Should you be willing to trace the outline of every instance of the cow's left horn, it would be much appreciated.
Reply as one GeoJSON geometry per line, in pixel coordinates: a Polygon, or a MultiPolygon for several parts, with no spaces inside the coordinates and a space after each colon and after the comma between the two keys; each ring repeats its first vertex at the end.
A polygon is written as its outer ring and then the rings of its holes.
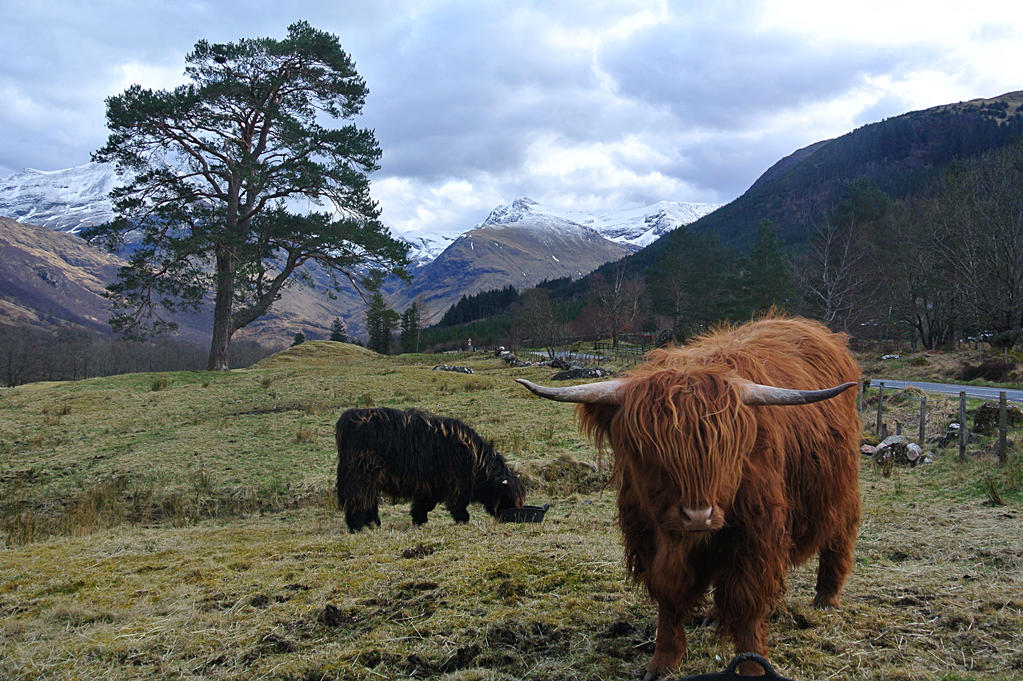
{"type": "Polygon", "coordinates": [[[846,390],[857,385],[857,382],[847,382],[835,387],[818,390],[801,390],[781,388],[763,385],[746,381],[743,385],[743,402],[748,405],[803,405],[835,397],[846,390]]]}
{"type": "Polygon", "coordinates": [[[628,383],[628,379],[615,379],[593,383],[561,387],[551,387],[538,385],[524,379],[515,379],[521,384],[538,396],[555,401],[579,403],[615,405],[621,404],[621,391],[628,383]]]}

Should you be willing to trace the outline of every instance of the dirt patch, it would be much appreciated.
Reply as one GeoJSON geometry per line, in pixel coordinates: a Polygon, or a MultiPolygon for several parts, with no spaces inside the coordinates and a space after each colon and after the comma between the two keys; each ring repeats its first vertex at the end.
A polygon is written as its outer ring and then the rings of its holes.
{"type": "Polygon", "coordinates": [[[313,619],[316,623],[332,628],[341,627],[351,630],[358,624],[364,621],[364,617],[363,612],[359,609],[347,609],[343,610],[332,604],[327,603],[316,615],[313,619]]]}
{"type": "Polygon", "coordinates": [[[250,662],[262,657],[272,655],[278,655],[295,653],[297,649],[296,644],[288,639],[275,633],[271,632],[262,637],[257,644],[243,659],[243,661],[250,662]]]}
{"type": "Polygon", "coordinates": [[[433,554],[436,549],[431,546],[427,546],[423,544],[420,544],[414,547],[406,549],[401,554],[404,559],[421,559],[433,554]]]}
{"type": "Polygon", "coordinates": [[[490,627],[484,637],[488,648],[498,649],[505,648],[514,650],[524,654],[539,655],[549,655],[561,653],[570,641],[570,631],[541,621],[525,622],[507,621],[490,627]]]}
{"type": "Polygon", "coordinates": [[[638,627],[628,620],[618,619],[611,623],[604,631],[599,634],[595,646],[596,651],[624,661],[633,661],[638,665],[642,659],[653,652],[654,646],[654,628],[651,623],[644,627],[638,627]]]}

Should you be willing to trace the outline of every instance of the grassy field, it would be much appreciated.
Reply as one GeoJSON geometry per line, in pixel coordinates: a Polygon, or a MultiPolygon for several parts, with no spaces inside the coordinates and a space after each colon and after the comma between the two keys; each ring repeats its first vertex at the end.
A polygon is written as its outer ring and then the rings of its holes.
{"type": "MultiPolygon", "coordinates": [[[[652,653],[655,609],[642,591],[625,582],[613,492],[593,449],[576,431],[571,407],[534,398],[511,379],[546,380],[552,369],[510,368],[492,356],[378,356],[348,345],[312,341],[243,371],[131,375],[0,390],[0,679],[365,679],[430,678],[450,681],[532,679],[633,679],[652,653]],[[475,505],[469,525],[455,525],[442,508],[423,527],[412,527],[406,503],[381,505],[382,529],[349,535],[332,499],[334,420],[347,407],[379,405],[422,408],[464,419],[495,443],[528,482],[528,503],[552,505],[539,525],[499,525],[475,505]],[[430,370],[439,363],[471,366],[473,375],[430,370]]],[[[784,602],[772,619],[769,638],[775,668],[792,679],[1009,679],[1023,677],[1023,470],[1018,453],[998,469],[988,441],[976,440],[965,463],[950,449],[934,451],[934,464],[881,470],[865,457],[860,473],[864,511],[855,567],[839,611],[811,609],[814,564],[793,569],[784,602]]],[[[683,674],[720,670],[731,656],[731,644],[716,640],[711,629],[692,626],[683,674]]],[[[929,432],[939,432],[957,411],[956,403],[931,396],[929,432]]],[[[912,393],[888,401],[891,417],[915,423],[916,401],[912,393]]],[[[869,399],[863,421],[874,423],[869,399]]]]}

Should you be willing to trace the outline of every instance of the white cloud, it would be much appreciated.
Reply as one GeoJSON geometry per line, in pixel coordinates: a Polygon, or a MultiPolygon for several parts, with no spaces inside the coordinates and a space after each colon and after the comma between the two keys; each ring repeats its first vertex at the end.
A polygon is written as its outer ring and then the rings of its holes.
{"type": "Polygon", "coordinates": [[[132,60],[127,62],[115,65],[112,70],[113,74],[113,81],[110,86],[110,94],[119,94],[132,85],[138,84],[147,89],[159,90],[164,89],[172,89],[180,85],[186,84],[190,81],[184,74],[183,65],[150,64],[142,63],[136,60],[132,60]]]}
{"type": "MultiPolygon", "coordinates": [[[[483,219],[492,207],[525,194],[552,206],[571,208],[632,207],[662,199],[727,202],[746,189],[765,168],[796,149],[875,120],[942,103],[991,96],[1022,88],[1023,3],[1000,0],[982,3],[940,1],[833,3],[805,0],[766,0],[759,2],[676,3],[665,0],[526,0],[514,3],[481,3],[474,0],[394,1],[321,0],[302,4],[302,19],[338,35],[369,85],[370,95],[360,124],[375,129],[384,154],[372,186],[386,222],[396,231],[464,229],[483,219]]],[[[288,4],[253,0],[230,6],[205,0],[182,3],[82,3],[54,0],[44,3],[6,3],[0,34],[8,58],[0,78],[0,173],[31,167],[49,170],[80,164],[106,139],[103,99],[137,82],[147,88],[169,88],[183,82],[184,57],[197,40],[229,41],[244,37],[281,36],[297,16],[288,4]]]]}
{"type": "Polygon", "coordinates": [[[381,219],[397,234],[422,231],[455,231],[467,228],[479,221],[494,207],[505,200],[495,189],[495,183],[489,178],[482,176],[476,184],[461,178],[457,179],[451,178],[439,185],[408,177],[391,177],[375,179],[371,186],[373,196],[379,201],[382,208],[381,219]],[[448,226],[446,230],[438,225],[448,226]]]}
{"type": "Polygon", "coordinates": [[[969,42],[977,31],[989,25],[1011,26],[1023,19],[1023,7],[1014,0],[991,0],[979,3],[944,0],[864,0],[854,3],[823,3],[813,0],[772,0],[762,3],[754,17],[754,28],[761,31],[787,31],[824,42],[845,42],[851,39],[864,44],[885,45],[900,45],[908,41],[948,43],[969,42]]]}
{"type": "Polygon", "coordinates": [[[661,199],[683,195],[690,189],[683,180],[666,175],[662,169],[672,164],[672,159],[635,134],[617,141],[604,143],[580,143],[549,134],[538,139],[528,149],[523,169],[531,181],[532,190],[529,195],[545,204],[568,209],[615,208],[625,204],[649,204],[661,199]]]}

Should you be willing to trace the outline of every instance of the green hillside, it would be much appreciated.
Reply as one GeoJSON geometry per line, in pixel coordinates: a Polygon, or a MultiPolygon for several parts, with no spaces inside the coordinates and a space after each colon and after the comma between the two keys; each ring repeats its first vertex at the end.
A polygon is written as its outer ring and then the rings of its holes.
{"type": "Polygon", "coordinates": [[[797,151],[773,165],[739,198],[694,223],[693,230],[717,234],[725,244],[747,245],[761,220],[769,220],[776,224],[784,241],[791,244],[804,244],[815,220],[820,221],[825,212],[832,209],[848,187],[862,178],[867,178],[893,199],[918,191],[934,173],[956,160],[966,159],[1009,144],[1023,135],[1023,90],[988,99],[980,99],[913,112],[866,125],[838,138],[819,142],[797,151]]]}

